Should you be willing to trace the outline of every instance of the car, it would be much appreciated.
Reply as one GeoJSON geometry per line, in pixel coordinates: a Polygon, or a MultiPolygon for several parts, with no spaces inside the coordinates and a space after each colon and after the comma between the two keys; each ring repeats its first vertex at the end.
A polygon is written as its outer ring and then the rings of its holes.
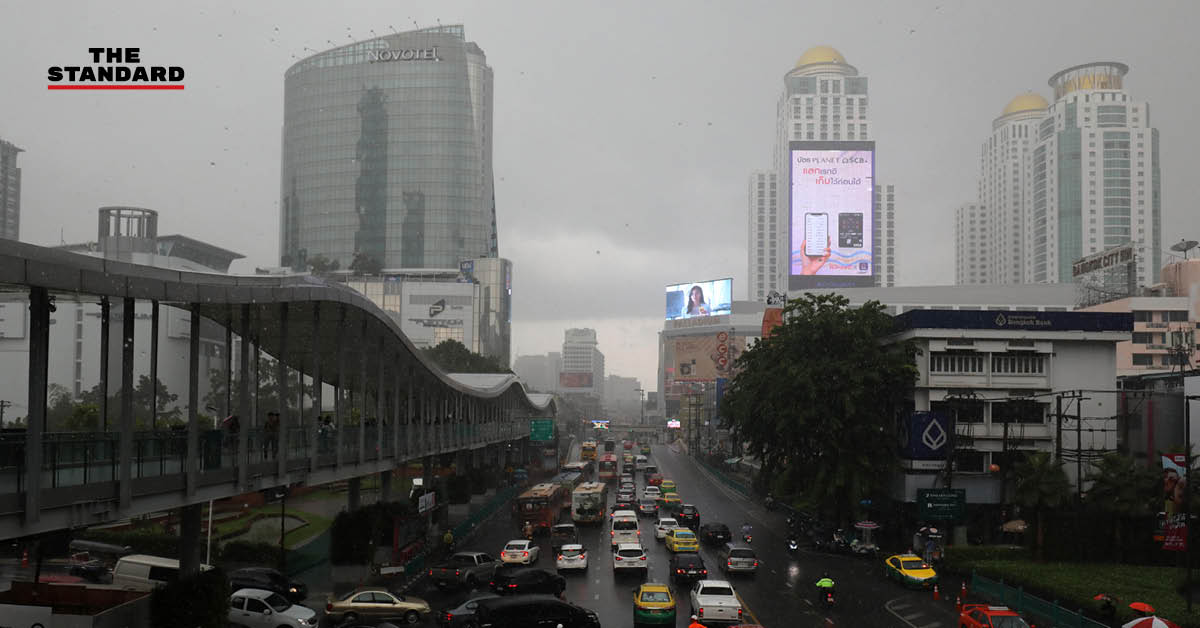
{"type": "Polygon", "coordinates": [[[635,497],[634,492],[631,488],[627,490],[621,490],[617,492],[616,500],[619,502],[633,503],[635,497]]]}
{"type": "Polygon", "coordinates": [[[921,588],[930,588],[938,582],[938,575],[934,569],[920,557],[913,554],[899,554],[888,557],[884,562],[884,576],[895,580],[906,586],[921,588]]]}
{"type": "Polygon", "coordinates": [[[550,540],[553,553],[558,553],[560,548],[568,544],[575,544],[580,542],[578,529],[574,523],[565,523],[552,526],[550,530],[550,540]]]}
{"type": "Polygon", "coordinates": [[[656,499],[662,495],[662,493],[659,487],[650,485],[645,487],[642,492],[644,498],[652,499],[656,499]]]}
{"type": "Polygon", "coordinates": [[[304,606],[293,604],[284,596],[272,590],[253,588],[238,588],[230,598],[229,617],[230,621],[246,628],[277,628],[289,626],[300,628],[310,628],[318,623],[318,616],[315,610],[304,606]]]}
{"type": "Polygon", "coordinates": [[[500,598],[497,594],[490,592],[481,592],[472,595],[469,599],[454,608],[437,614],[437,622],[440,628],[473,628],[475,624],[475,612],[479,602],[486,599],[500,598]]]}
{"type": "Polygon", "coordinates": [[[663,480],[663,476],[656,472],[652,473],[647,471],[646,474],[646,485],[660,486],[663,480]]]}
{"type": "Polygon", "coordinates": [[[710,545],[715,545],[719,546],[732,540],[732,535],[728,526],[719,522],[710,522],[700,526],[698,530],[698,535],[703,542],[710,545]]]}
{"type": "Polygon", "coordinates": [[[699,552],[699,542],[695,534],[692,530],[685,528],[675,528],[667,532],[665,538],[666,549],[671,552],[699,552]]]}
{"type": "Polygon", "coordinates": [[[699,579],[705,579],[708,575],[708,570],[700,554],[693,552],[679,552],[672,555],[670,559],[670,571],[672,579],[677,582],[687,582],[699,579]]]}
{"type": "Polygon", "coordinates": [[[640,449],[641,454],[649,457],[652,453],[652,447],[648,444],[643,444],[640,449]]]}
{"type": "Polygon", "coordinates": [[[537,562],[540,554],[540,547],[528,539],[517,539],[508,542],[505,546],[500,555],[501,562],[508,564],[518,564],[529,565],[537,562]]]}
{"type": "Polygon", "coordinates": [[[457,552],[449,557],[447,561],[429,568],[428,573],[429,578],[438,588],[463,587],[470,589],[476,588],[479,583],[489,581],[500,563],[485,552],[457,552]]]}
{"type": "Polygon", "coordinates": [[[293,603],[299,603],[307,598],[308,589],[306,584],[288,578],[276,569],[264,567],[248,567],[229,571],[230,588],[235,591],[239,589],[256,589],[272,591],[283,596],[293,603]]]}
{"type": "Polygon", "coordinates": [[[655,465],[651,463],[647,463],[642,470],[643,476],[647,481],[648,485],[650,483],[649,480],[653,475],[659,475],[659,468],[655,465]]]}
{"type": "Polygon", "coordinates": [[[588,567],[588,556],[586,550],[583,545],[576,543],[563,545],[558,551],[556,557],[556,569],[560,570],[569,569],[579,569],[586,570],[588,567]]]}
{"type": "Polygon", "coordinates": [[[622,543],[617,545],[613,552],[613,564],[614,574],[620,571],[639,571],[644,578],[648,572],[649,562],[647,554],[642,546],[636,543],[622,543]]]}
{"type": "Polygon", "coordinates": [[[676,601],[669,586],[661,583],[644,583],[634,590],[633,605],[633,624],[636,628],[642,626],[655,625],[676,626],[676,601]]]}
{"type": "Polygon", "coordinates": [[[611,544],[614,548],[619,544],[624,543],[640,543],[640,539],[641,533],[638,518],[634,511],[624,510],[613,513],[611,520],[610,540],[611,544]]]}
{"type": "Polygon", "coordinates": [[[635,455],[634,461],[634,465],[635,471],[641,472],[648,461],[647,456],[643,454],[635,455]]]}
{"type": "Polygon", "coordinates": [[[700,522],[700,511],[695,505],[685,503],[680,506],[675,518],[681,525],[686,526],[694,530],[698,529],[700,522]]]}
{"type": "Polygon", "coordinates": [[[631,485],[635,485],[635,479],[633,473],[626,471],[621,474],[619,478],[619,484],[624,485],[628,484],[631,485]]]}
{"type": "Polygon", "coordinates": [[[623,465],[633,466],[633,453],[627,451],[622,454],[622,459],[623,465]]]}
{"type": "Polygon", "coordinates": [[[480,628],[525,628],[529,626],[541,626],[569,628],[600,628],[600,622],[595,612],[548,595],[519,595],[495,599],[481,600],[476,610],[476,625],[480,628]]]}
{"type": "Polygon", "coordinates": [[[501,595],[514,595],[538,593],[559,596],[566,588],[565,578],[558,574],[545,569],[535,568],[520,568],[497,573],[494,580],[490,584],[492,591],[501,595]]]}
{"type": "Polygon", "coordinates": [[[1005,606],[997,606],[982,604],[964,604],[959,615],[959,628],[1029,628],[1029,624],[1016,612],[1005,606]]]}
{"type": "Polygon", "coordinates": [[[673,514],[678,512],[683,503],[676,493],[665,493],[655,500],[659,507],[661,512],[671,513],[673,514]]]}
{"type": "Polygon", "coordinates": [[[638,502],[638,507],[637,511],[640,516],[647,516],[652,517],[657,516],[658,510],[658,503],[653,499],[644,498],[638,502]]]}
{"type": "Polygon", "coordinates": [[[726,581],[702,579],[694,583],[689,593],[690,608],[699,617],[699,621],[707,625],[711,623],[740,623],[744,613],[740,600],[731,584],[726,581]]]}
{"type": "Polygon", "coordinates": [[[635,444],[633,441],[626,440],[622,442],[623,448],[625,450],[632,450],[635,444]]]}
{"type": "Polygon", "coordinates": [[[673,492],[677,492],[677,485],[675,481],[671,479],[664,478],[660,481],[659,485],[663,493],[673,492]]]}
{"type": "Polygon", "coordinates": [[[657,540],[664,540],[668,531],[680,527],[676,519],[668,517],[660,517],[655,524],[655,535],[657,540]]]}
{"type": "Polygon", "coordinates": [[[410,624],[417,623],[431,613],[431,608],[425,600],[416,597],[394,594],[381,587],[362,587],[353,590],[339,597],[331,597],[326,600],[325,615],[335,625],[345,623],[355,623],[361,618],[372,620],[401,620],[410,624]]]}
{"type": "Polygon", "coordinates": [[[618,492],[623,492],[627,491],[632,493],[636,491],[636,484],[633,482],[622,482],[619,487],[618,492]]]}
{"type": "Polygon", "coordinates": [[[721,568],[726,574],[735,573],[745,573],[752,574],[756,573],[759,563],[755,552],[749,545],[739,542],[729,542],[722,547],[718,554],[721,568]]]}

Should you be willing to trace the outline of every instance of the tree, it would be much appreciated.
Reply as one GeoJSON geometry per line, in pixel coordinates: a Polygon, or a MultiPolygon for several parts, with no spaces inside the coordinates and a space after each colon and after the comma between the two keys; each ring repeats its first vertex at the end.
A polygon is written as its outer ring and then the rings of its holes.
{"type": "Polygon", "coordinates": [[[1161,494],[1160,480],[1156,473],[1127,456],[1116,453],[1109,453],[1102,457],[1086,477],[1092,486],[1087,493],[1087,502],[1111,516],[1115,555],[1117,562],[1122,561],[1122,523],[1123,519],[1151,513],[1156,510],[1154,502],[1161,494]]]}
{"type": "Polygon", "coordinates": [[[425,357],[435,363],[443,370],[449,373],[511,373],[511,370],[503,366],[494,358],[473,352],[460,342],[452,339],[447,339],[433,347],[421,350],[425,357]]]}
{"type": "MultiPolygon", "coordinates": [[[[279,390],[278,363],[274,358],[260,354],[257,367],[258,383],[256,406],[261,414],[278,409],[279,390]]],[[[205,405],[220,409],[224,407],[226,394],[226,378],[224,369],[209,369],[209,390],[204,399],[205,405]]],[[[288,369],[288,389],[287,408],[289,412],[298,412],[298,402],[297,393],[300,381],[298,372],[293,369],[288,369]]],[[[232,384],[233,388],[231,414],[236,414],[240,408],[238,372],[234,371],[232,384]]],[[[252,381],[248,388],[248,392],[251,396],[255,395],[255,388],[252,381]]],[[[308,396],[309,392],[306,388],[304,395],[308,396]]],[[[234,368],[239,368],[235,363],[234,368]]]]}
{"type": "Polygon", "coordinates": [[[360,252],[356,252],[349,268],[355,275],[377,275],[381,273],[382,269],[382,262],[372,256],[360,252]]]}
{"type": "Polygon", "coordinates": [[[853,309],[843,296],[807,294],[786,304],[783,324],[735,361],[736,374],[725,393],[721,406],[723,420],[761,461],[763,469],[770,469],[790,485],[781,488],[800,491],[807,501],[845,521],[861,499],[885,490],[899,458],[894,435],[899,411],[906,406],[917,371],[915,364],[916,346],[910,341],[888,341],[894,330],[892,319],[877,301],[853,309]]]}
{"type": "Polygon", "coordinates": [[[307,259],[308,269],[314,273],[321,273],[337,271],[340,267],[340,262],[337,260],[333,260],[323,255],[319,254],[307,259]]]}
{"type": "MultiPolygon", "coordinates": [[[[149,430],[155,426],[162,427],[181,423],[183,419],[182,409],[178,405],[174,405],[179,396],[170,392],[161,380],[157,380],[157,406],[151,409],[152,399],[151,379],[146,375],[140,375],[133,391],[133,409],[135,430],[149,430]],[[159,421],[153,420],[156,414],[159,421]]],[[[104,396],[99,383],[91,389],[82,393],[64,419],[64,429],[71,431],[102,430],[104,421],[100,414],[101,403],[104,396]]],[[[119,387],[108,397],[109,429],[114,427],[121,408],[121,392],[119,387]]],[[[61,404],[61,398],[56,398],[51,403],[57,412],[61,404]]],[[[66,393],[66,389],[62,388],[61,393],[66,393]]]]}
{"type": "Polygon", "coordinates": [[[1034,452],[1014,466],[1015,484],[1015,500],[1023,506],[1033,508],[1037,520],[1036,543],[1036,554],[1039,560],[1043,560],[1044,530],[1044,511],[1048,508],[1056,508],[1065,501],[1070,491],[1070,484],[1062,465],[1061,461],[1055,460],[1049,452],[1034,452]]]}

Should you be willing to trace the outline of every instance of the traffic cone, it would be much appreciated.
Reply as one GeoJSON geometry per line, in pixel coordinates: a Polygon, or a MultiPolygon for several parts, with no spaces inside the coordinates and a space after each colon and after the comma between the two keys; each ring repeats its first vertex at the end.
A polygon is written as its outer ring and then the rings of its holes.
{"type": "Polygon", "coordinates": [[[967,586],[965,580],[961,584],[960,594],[963,599],[966,599],[968,592],[967,586]]]}
{"type": "Polygon", "coordinates": [[[29,553],[27,548],[23,552],[21,562],[21,567],[25,568],[29,567],[29,553]]]}
{"type": "Polygon", "coordinates": [[[961,612],[962,610],[962,600],[960,596],[956,596],[955,607],[955,608],[957,612],[961,612]]]}
{"type": "Polygon", "coordinates": [[[935,601],[939,601],[941,599],[939,589],[937,584],[935,584],[933,588],[933,598],[935,601]]]}

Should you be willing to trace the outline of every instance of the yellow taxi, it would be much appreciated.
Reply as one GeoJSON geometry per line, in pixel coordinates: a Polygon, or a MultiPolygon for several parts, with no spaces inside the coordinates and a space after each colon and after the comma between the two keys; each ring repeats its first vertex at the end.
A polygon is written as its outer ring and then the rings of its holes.
{"type": "Polygon", "coordinates": [[[682,504],[681,498],[675,493],[665,493],[655,500],[660,512],[672,513],[678,511],[682,504]]]}
{"type": "Polygon", "coordinates": [[[666,549],[672,552],[699,552],[699,540],[693,531],[687,528],[676,528],[667,531],[665,538],[666,549]]]}
{"type": "Polygon", "coordinates": [[[677,492],[677,485],[675,481],[671,479],[664,478],[660,485],[660,490],[664,493],[670,493],[677,492]]]}
{"type": "Polygon", "coordinates": [[[622,460],[624,465],[632,465],[634,462],[634,457],[633,452],[627,451],[622,454],[622,460]]]}
{"type": "Polygon", "coordinates": [[[896,580],[905,586],[924,588],[929,588],[938,582],[938,575],[934,569],[920,557],[913,554],[899,554],[886,558],[884,568],[884,573],[886,577],[896,580]]]}
{"type": "Polygon", "coordinates": [[[671,590],[667,585],[658,583],[645,583],[634,589],[633,622],[634,626],[656,625],[675,626],[676,622],[676,602],[671,590]]]}

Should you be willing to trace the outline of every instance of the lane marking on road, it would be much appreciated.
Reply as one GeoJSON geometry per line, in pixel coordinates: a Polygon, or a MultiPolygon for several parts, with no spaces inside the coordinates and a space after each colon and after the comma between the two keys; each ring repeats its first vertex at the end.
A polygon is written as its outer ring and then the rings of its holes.
{"type": "Polygon", "coordinates": [[[928,624],[926,624],[918,628],[937,628],[941,626],[943,624],[939,621],[935,621],[928,624]]]}
{"type": "Polygon", "coordinates": [[[910,621],[920,617],[924,614],[921,612],[914,612],[901,616],[901,618],[907,621],[910,621]]]}
{"type": "Polygon", "coordinates": [[[745,615],[748,615],[754,624],[761,624],[757,617],[754,613],[739,594],[735,591],[735,596],[744,611],[745,615]]]}
{"type": "Polygon", "coordinates": [[[901,615],[899,611],[910,607],[910,604],[897,604],[905,598],[896,598],[885,603],[884,608],[890,613],[898,619],[902,621],[911,628],[934,628],[941,625],[940,622],[934,622],[920,626],[915,625],[911,620],[922,616],[925,614],[920,612],[906,615],[901,615]]]}

